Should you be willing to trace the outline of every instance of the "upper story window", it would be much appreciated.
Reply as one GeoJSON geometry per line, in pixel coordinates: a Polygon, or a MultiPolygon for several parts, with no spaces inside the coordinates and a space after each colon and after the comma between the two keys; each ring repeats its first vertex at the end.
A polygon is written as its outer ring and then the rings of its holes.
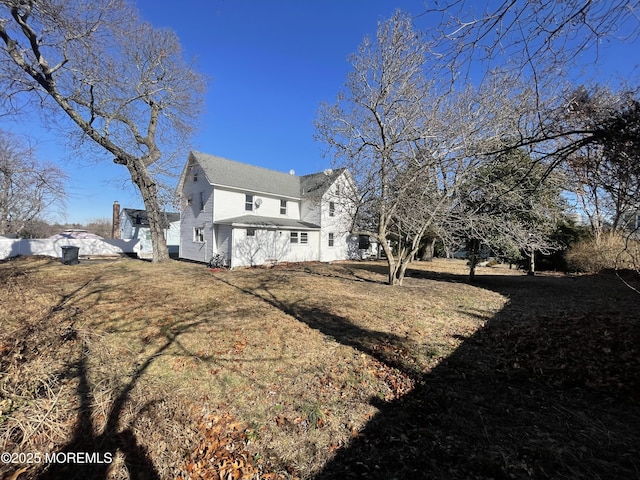
{"type": "Polygon", "coordinates": [[[334,217],[335,215],[335,202],[329,202],[329,215],[330,217],[334,217]]]}
{"type": "Polygon", "coordinates": [[[280,214],[282,215],[286,215],[287,213],[287,200],[280,200],[280,214]]]}
{"type": "Polygon", "coordinates": [[[205,205],[205,196],[204,192],[199,192],[199,208],[201,212],[204,211],[205,205]]]}
{"type": "Polygon", "coordinates": [[[192,172],[193,174],[193,182],[197,182],[198,180],[198,175],[199,173],[197,168],[195,167],[194,167],[192,172]]]}
{"type": "Polygon", "coordinates": [[[253,195],[251,195],[247,194],[246,196],[245,194],[245,210],[248,211],[253,211],[254,207],[253,208],[254,202],[254,200],[253,195]]]}

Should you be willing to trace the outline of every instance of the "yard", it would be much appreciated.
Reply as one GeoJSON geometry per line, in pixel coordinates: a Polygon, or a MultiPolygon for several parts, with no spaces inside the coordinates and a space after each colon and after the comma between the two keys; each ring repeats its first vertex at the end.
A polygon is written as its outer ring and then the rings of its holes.
{"type": "MultiPolygon", "coordinates": [[[[413,264],[403,287],[384,286],[384,265],[378,262],[284,265],[272,268],[214,272],[198,264],[175,262],[159,265],[132,260],[61,265],[59,259],[23,257],[0,263],[0,452],[11,453],[0,466],[0,478],[196,479],[393,478],[638,478],[640,474],[640,296],[613,275],[568,277],[560,275],[527,276],[506,268],[479,268],[476,284],[468,285],[464,260],[413,264]],[[90,462],[68,461],[77,451],[93,455],[90,462]],[[59,463],[41,461],[50,452],[62,453],[59,463]]],[[[638,280],[627,276],[626,281],[637,288],[638,280]]]]}

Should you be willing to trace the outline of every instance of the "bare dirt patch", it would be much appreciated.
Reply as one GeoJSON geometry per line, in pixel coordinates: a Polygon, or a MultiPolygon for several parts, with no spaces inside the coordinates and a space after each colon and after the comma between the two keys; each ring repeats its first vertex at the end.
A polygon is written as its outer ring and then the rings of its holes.
{"type": "Polygon", "coordinates": [[[64,266],[56,259],[25,257],[0,264],[0,450],[8,452],[91,452],[112,457],[112,462],[85,464],[0,464],[0,476],[26,468],[19,478],[264,478],[394,478],[519,478],[571,478],[572,473],[630,473],[636,466],[631,445],[637,445],[638,397],[638,298],[612,276],[571,278],[556,276],[530,278],[509,269],[480,269],[477,284],[467,285],[464,262],[416,263],[403,287],[384,286],[384,265],[375,262],[289,265],[272,268],[213,272],[200,265],[176,262],[157,265],[132,260],[64,266]],[[611,470],[614,456],[618,457],[618,470],[611,470]],[[615,423],[616,411],[627,420],[615,423]]]}

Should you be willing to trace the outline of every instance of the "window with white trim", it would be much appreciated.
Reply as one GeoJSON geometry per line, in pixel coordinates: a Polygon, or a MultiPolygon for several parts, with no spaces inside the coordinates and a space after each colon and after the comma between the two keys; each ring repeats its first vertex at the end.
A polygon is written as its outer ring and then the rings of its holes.
{"type": "Polygon", "coordinates": [[[287,213],[287,200],[280,200],[280,214],[282,215],[286,215],[287,213]]]}
{"type": "Polygon", "coordinates": [[[298,244],[299,242],[298,232],[296,232],[292,231],[291,233],[290,231],[290,243],[293,244],[298,244]]]}
{"type": "Polygon", "coordinates": [[[249,237],[254,237],[256,234],[256,229],[254,228],[247,228],[246,231],[246,236],[249,237]]]}
{"type": "Polygon", "coordinates": [[[328,233],[328,245],[329,247],[333,247],[334,245],[334,233],[328,233]]]}
{"type": "Polygon", "coordinates": [[[330,217],[334,217],[335,215],[335,202],[329,202],[329,215],[330,217]]]}
{"type": "Polygon", "coordinates": [[[193,241],[197,243],[204,243],[205,234],[204,233],[204,228],[200,227],[194,227],[193,232],[193,241]]]}
{"type": "Polygon", "coordinates": [[[246,194],[245,197],[245,211],[253,211],[254,207],[253,209],[254,200],[253,195],[246,194]]]}
{"type": "Polygon", "coordinates": [[[308,242],[308,233],[306,232],[300,232],[300,244],[307,244],[308,242]]]}

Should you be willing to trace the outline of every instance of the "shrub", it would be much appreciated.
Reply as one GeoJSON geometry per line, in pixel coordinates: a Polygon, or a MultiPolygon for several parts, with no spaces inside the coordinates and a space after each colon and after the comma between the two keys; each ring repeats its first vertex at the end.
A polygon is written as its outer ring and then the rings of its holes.
{"type": "Polygon", "coordinates": [[[579,241],[568,249],[565,256],[569,270],[590,273],[597,273],[609,269],[623,269],[640,270],[640,241],[619,233],[610,233],[602,235],[599,239],[591,239],[579,241]]]}

